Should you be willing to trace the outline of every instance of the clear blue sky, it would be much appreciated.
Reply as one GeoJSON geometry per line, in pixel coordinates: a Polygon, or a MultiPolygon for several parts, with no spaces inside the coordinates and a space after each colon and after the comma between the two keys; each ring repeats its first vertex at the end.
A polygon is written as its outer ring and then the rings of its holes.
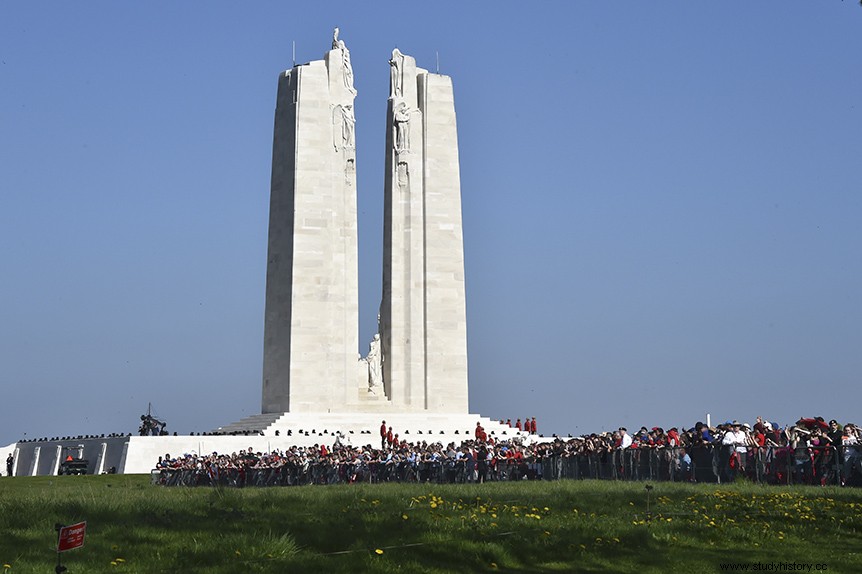
{"type": "Polygon", "coordinates": [[[618,427],[690,425],[702,418],[788,421],[815,415],[862,422],[862,255],[862,9],[856,2],[795,0],[754,2],[525,2],[324,3],[325,9],[284,2],[3,2],[0,17],[0,445],[21,438],[86,433],[133,432],[149,401],[173,432],[205,431],[259,411],[271,141],[277,75],[292,65],[292,41],[298,64],[323,57],[336,24],[351,51],[356,85],[362,351],[375,328],[381,276],[384,127],[390,52],[395,45],[427,68],[453,77],[459,126],[467,289],[471,412],[498,418],[536,416],[543,432],[582,433],[618,427]]]}

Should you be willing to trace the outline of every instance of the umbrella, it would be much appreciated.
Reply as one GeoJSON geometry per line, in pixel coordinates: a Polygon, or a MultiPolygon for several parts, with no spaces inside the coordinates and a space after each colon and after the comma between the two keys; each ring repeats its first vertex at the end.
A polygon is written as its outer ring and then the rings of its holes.
{"type": "Polygon", "coordinates": [[[801,418],[797,424],[801,423],[807,428],[811,430],[815,428],[828,429],[829,427],[828,423],[822,420],[814,418],[801,418]]]}

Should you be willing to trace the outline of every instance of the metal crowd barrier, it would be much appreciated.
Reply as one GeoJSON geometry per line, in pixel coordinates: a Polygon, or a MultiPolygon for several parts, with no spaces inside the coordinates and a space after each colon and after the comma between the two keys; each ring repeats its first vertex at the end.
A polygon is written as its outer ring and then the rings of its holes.
{"type": "Polygon", "coordinates": [[[220,468],[215,466],[192,469],[157,469],[152,472],[152,483],[168,486],[221,486],[230,487],[402,482],[431,483],[439,484],[523,480],[580,480],[584,479],[724,483],[743,478],[757,483],[862,486],[862,447],[812,447],[801,449],[770,446],[749,448],[743,457],[734,456],[732,446],[706,445],[687,448],[636,448],[588,453],[552,452],[520,459],[502,458],[490,461],[444,460],[334,463],[328,461],[308,462],[290,462],[274,468],[220,468]]]}

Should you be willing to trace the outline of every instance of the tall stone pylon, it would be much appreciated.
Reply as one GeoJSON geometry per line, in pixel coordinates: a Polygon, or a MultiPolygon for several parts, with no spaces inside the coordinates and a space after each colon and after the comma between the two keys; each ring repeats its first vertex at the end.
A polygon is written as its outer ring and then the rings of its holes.
{"type": "Polygon", "coordinates": [[[395,49],[390,60],[390,94],[387,113],[386,166],[385,174],[383,292],[380,314],[383,367],[383,384],[386,395],[394,408],[405,411],[429,411],[445,413],[468,413],[466,311],[459,161],[454,96],[451,78],[416,67],[415,59],[395,49]]]}
{"type": "Polygon", "coordinates": [[[322,60],[294,67],[279,76],[274,132],[266,289],[262,413],[344,411],[357,400],[358,302],[357,221],[356,198],[354,88],[350,53],[335,29],[331,48],[322,60]]]}

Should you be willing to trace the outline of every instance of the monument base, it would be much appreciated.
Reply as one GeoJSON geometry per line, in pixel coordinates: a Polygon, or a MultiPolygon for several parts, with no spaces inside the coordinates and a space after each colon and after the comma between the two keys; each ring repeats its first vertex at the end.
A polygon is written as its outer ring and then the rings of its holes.
{"type": "Polygon", "coordinates": [[[488,436],[498,441],[519,437],[527,443],[533,439],[528,434],[480,415],[469,414],[413,413],[273,413],[252,416],[213,431],[220,434],[169,436],[122,436],[43,441],[19,442],[2,450],[14,455],[14,476],[38,476],[57,475],[66,456],[87,461],[86,474],[101,474],[111,472],[119,474],[149,474],[161,456],[177,457],[185,454],[234,453],[244,450],[263,452],[324,444],[330,449],[337,440],[342,444],[356,447],[368,445],[378,449],[382,445],[379,432],[383,419],[400,440],[412,443],[456,443],[473,439],[477,422],[481,424],[488,436]]]}

